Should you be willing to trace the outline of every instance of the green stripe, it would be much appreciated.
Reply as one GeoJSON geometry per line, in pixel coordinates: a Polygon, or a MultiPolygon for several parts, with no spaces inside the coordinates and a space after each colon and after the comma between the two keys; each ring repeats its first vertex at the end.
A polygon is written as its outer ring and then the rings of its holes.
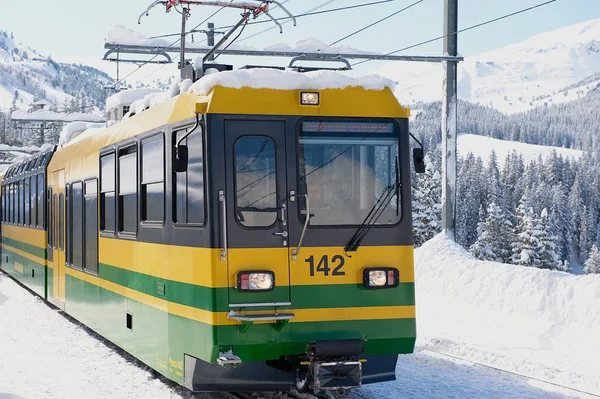
{"type": "Polygon", "coordinates": [[[10,246],[14,248],[43,259],[46,259],[46,248],[42,248],[14,239],[8,237],[3,235],[2,238],[2,243],[10,246]]]}
{"type": "Polygon", "coordinates": [[[45,297],[45,283],[46,279],[45,272],[46,266],[40,263],[25,257],[6,248],[2,248],[2,269],[9,273],[13,277],[35,292],[40,296],[45,297]],[[15,262],[20,263],[23,267],[23,273],[17,271],[14,267],[15,262]],[[32,269],[34,271],[34,275],[32,278],[32,269]],[[8,262],[5,260],[8,256],[8,262]]]}
{"type": "MultiPolygon", "coordinates": [[[[229,311],[228,288],[211,288],[163,279],[157,277],[123,269],[102,263],[99,267],[99,277],[110,282],[160,299],[213,312],[224,312],[229,311]],[[165,284],[165,295],[160,294],[158,289],[159,283],[165,284]]],[[[415,306],[414,283],[402,283],[395,289],[368,290],[358,284],[336,285],[292,286],[292,309],[332,308],[390,306],[415,306]]],[[[274,302],[273,297],[282,297],[290,287],[277,287],[273,292],[265,293],[247,294],[248,302],[274,302]]]]}

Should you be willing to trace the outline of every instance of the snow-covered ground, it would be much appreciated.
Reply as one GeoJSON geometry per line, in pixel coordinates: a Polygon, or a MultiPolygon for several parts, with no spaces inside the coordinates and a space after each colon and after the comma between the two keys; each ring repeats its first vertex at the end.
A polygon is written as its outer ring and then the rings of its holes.
{"type": "Polygon", "coordinates": [[[563,158],[578,159],[582,156],[583,151],[558,147],[529,144],[520,142],[501,140],[478,135],[462,133],[458,135],[457,139],[458,155],[464,158],[468,153],[472,153],[476,157],[481,157],[484,162],[488,159],[492,149],[497,154],[499,165],[503,165],[507,155],[513,151],[513,150],[523,155],[523,159],[526,166],[529,162],[537,160],[540,155],[544,161],[554,151],[563,158]]]}
{"type": "MultiPolygon", "coordinates": [[[[589,398],[594,396],[556,386],[560,385],[600,396],[600,276],[576,276],[476,260],[441,234],[415,252],[418,338],[415,354],[401,357],[397,365],[397,381],[367,386],[350,394],[352,398],[589,398]],[[508,371],[498,371],[475,363],[483,364],[508,371]]],[[[191,398],[190,392],[165,382],[127,356],[119,353],[27,292],[4,275],[0,273],[0,398],[17,399],[42,398],[191,398]]],[[[228,394],[202,394],[196,398],[227,398],[228,394]]],[[[256,398],[284,399],[287,395],[268,395],[254,394],[256,398]]]]}

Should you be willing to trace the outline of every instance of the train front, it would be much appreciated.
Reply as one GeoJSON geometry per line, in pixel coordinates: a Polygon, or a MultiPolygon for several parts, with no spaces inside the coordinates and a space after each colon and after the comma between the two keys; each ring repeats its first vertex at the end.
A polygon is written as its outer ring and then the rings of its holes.
{"type": "Polygon", "coordinates": [[[416,335],[410,171],[411,157],[408,126],[409,111],[401,107],[389,87],[363,87],[349,86],[328,88],[326,83],[314,81],[319,90],[306,90],[306,77],[300,78],[298,88],[288,89],[295,81],[288,81],[285,90],[269,87],[227,87],[226,82],[209,89],[197,107],[206,131],[206,159],[214,248],[219,251],[212,264],[213,283],[222,290],[215,298],[214,343],[211,360],[185,355],[186,385],[193,390],[268,391],[289,390],[291,386],[325,396],[344,397],[352,389],[364,384],[394,380],[397,355],[413,352],[416,335]]]}

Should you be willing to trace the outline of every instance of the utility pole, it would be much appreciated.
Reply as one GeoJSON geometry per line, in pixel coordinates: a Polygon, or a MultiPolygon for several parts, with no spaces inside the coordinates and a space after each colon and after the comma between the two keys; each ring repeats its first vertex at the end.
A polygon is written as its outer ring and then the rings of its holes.
{"type": "MultiPolygon", "coordinates": [[[[450,239],[455,240],[456,213],[457,145],[457,61],[443,61],[443,68],[444,73],[443,82],[442,130],[442,179],[443,183],[442,190],[442,230],[450,239]]],[[[458,0],[444,0],[444,54],[451,56],[458,56],[458,0]]]]}
{"type": "MultiPolygon", "coordinates": [[[[214,40],[215,32],[214,27],[214,23],[210,22],[208,24],[207,39],[208,37],[208,46],[212,48],[215,44],[214,40]]],[[[208,59],[207,61],[212,61],[214,60],[214,56],[212,54],[208,59]]]]}
{"type": "Polygon", "coordinates": [[[188,14],[188,8],[183,6],[182,11],[182,24],[180,48],[180,57],[179,68],[180,70],[184,68],[185,66],[185,48],[186,26],[186,21],[188,14]]]}

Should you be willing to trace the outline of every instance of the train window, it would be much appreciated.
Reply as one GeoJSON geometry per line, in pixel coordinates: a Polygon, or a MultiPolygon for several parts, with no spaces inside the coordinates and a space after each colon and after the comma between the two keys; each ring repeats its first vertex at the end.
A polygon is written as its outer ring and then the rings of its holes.
{"type": "Polygon", "coordinates": [[[5,222],[6,206],[6,197],[5,186],[2,186],[2,214],[1,219],[2,217],[2,222],[5,222]]]}
{"type": "Polygon", "coordinates": [[[30,192],[30,180],[27,176],[24,180],[24,224],[25,226],[29,226],[30,222],[30,197],[31,199],[30,192]]]}
{"type": "Polygon", "coordinates": [[[10,223],[14,223],[15,217],[15,183],[11,183],[10,186],[10,210],[9,221],[10,223]]]}
{"type": "Polygon", "coordinates": [[[58,235],[59,239],[59,243],[58,245],[60,250],[63,251],[64,249],[64,193],[60,193],[59,195],[58,214],[59,221],[58,228],[59,230],[58,235]]]}
{"type": "Polygon", "coordinates": [[[24,217],[24,181],[20,179],[19,184],[19,212],[18,223],[19,225],[23,225],[24,217]]]}
{"type": "Polygon", "coordinates": [[[65,237],[65,250],[66,264],[71,266],[72,262],[72,234],[73,236],[72,227],[72,191],[71,184],[66,184],[65,189],[65,224],[66,228],[65,237]]]}
{"type": "MultiPolygon", "coordinates": [[[[47,233],[47,240],[48,248],[53,248],[53,217],[52,219],[53,211],[52,204],[53,192],[52,187],[49,187],[47,191],[47,195],[46,199],[47,203],[47,216],[48,218],[46,224],[48,226],[47,233]]],[[[48,251],[50,255],[52,251],[48,251]]]]}
{"type": "Polygon", "coordinates": [[[163,223],[164,219],[164,143],[162,135],[158,135],[142,141],[141,145],[142,169],[141,201],[142,205],[142,221],[163,223]]]}
{"type": "Polygon", "coordinates": [[[52,199],[52,206],[53,210],[52,215],[52,228],[54,231],[52,237],[53,235],[52,245],[54,249],[57,249],[58,245],[58,205],[57,194],[53,194],[52,199]]]}
{"type": "Polygon", "coordinates": [[[98,267],[98,214],[97,181],[96,179],[85,182],[84,205],[84,213],[85,217],[84,232],[85,248],[84,255],[85,259],[84,266],[86,271],[92,273],[97,273],[98,267]]]}
{"type": "Polygon", "coordinates": [[[130,146],[119,151],[118,210],[119,233],[135,234],[137,230],[137,150],[135,146],[130,146]]]}
{"type": "MultiPolygon", "coordinates": [[[[302,130],[299,139],[299,152],[300,193],[309,195],[311,211],[310,225],[360,225],[380,199],[386,199],[387,203],[376,223],[382,225],[396,224],[401,220],[400,205],[399,191],[394,188],[400,177],[397,172],[398,156],[398,133],[393,123],[308,121],[302,123],[302,130]]],[[[303,221],[305,215],[299,215],[303,221]]]]}
{"type": "MultiPolygon", "coordinates": [[[[178,224],[191,224],[200,225],[204,224],[205,219],[204,192],[204,167],[203,144],[203,137],[202,130],[198,128],[180,143],[188,146],[189,155],[187,172],[174,173],[174,202],[173,206],[174,210],[174,222],[178,224]]],[[[173,136],[173,148],[180,139],[186,134],[187,130],[185,129],[175,133],[173,136]]]]}
{"type": "Polygon", "coordinates": [[[101,194],[100,198],[101,214],[101,230],[105,232],[115,232],[116,223],[115,222],[115,212],[116,208],[115,201],[115,154],[112,153],[101,157],[101,194]]]}
{"type": "Polygon", "coordinates": [[[44,174],[37,174],[37,209],[36,213],[37,219],[37,227],[42,228],[44,227],[44,174]]]}
{"type": "Polygon", "coordinates": [[[36,218],[37,203],[36,199],[37,193],[37,181],[36,176],[29,177],[30,183],[30,218],[29,225],[35,228],[37,219],[36,218]]]}
{"type": "Polygon", "coordinates": [[[83,266],[83,244],[84,240],[83,233],[84,235],[83,222],[83,185],[81,182],[71,183],[71,196],[70,200],[71,214],[71,242],[72,240],[71,251],[72,265],[82,269],[83,266]]]}
{"type": "Polygon", "coordinates": [[[262,227],[271,226],[277,219],[276,161],[275,144],[268,137],[243,137],[235,143],[235,169],[236,175],[235,179],[236,189],[236,217],[241,224],[248,227],[262,227]]]}

